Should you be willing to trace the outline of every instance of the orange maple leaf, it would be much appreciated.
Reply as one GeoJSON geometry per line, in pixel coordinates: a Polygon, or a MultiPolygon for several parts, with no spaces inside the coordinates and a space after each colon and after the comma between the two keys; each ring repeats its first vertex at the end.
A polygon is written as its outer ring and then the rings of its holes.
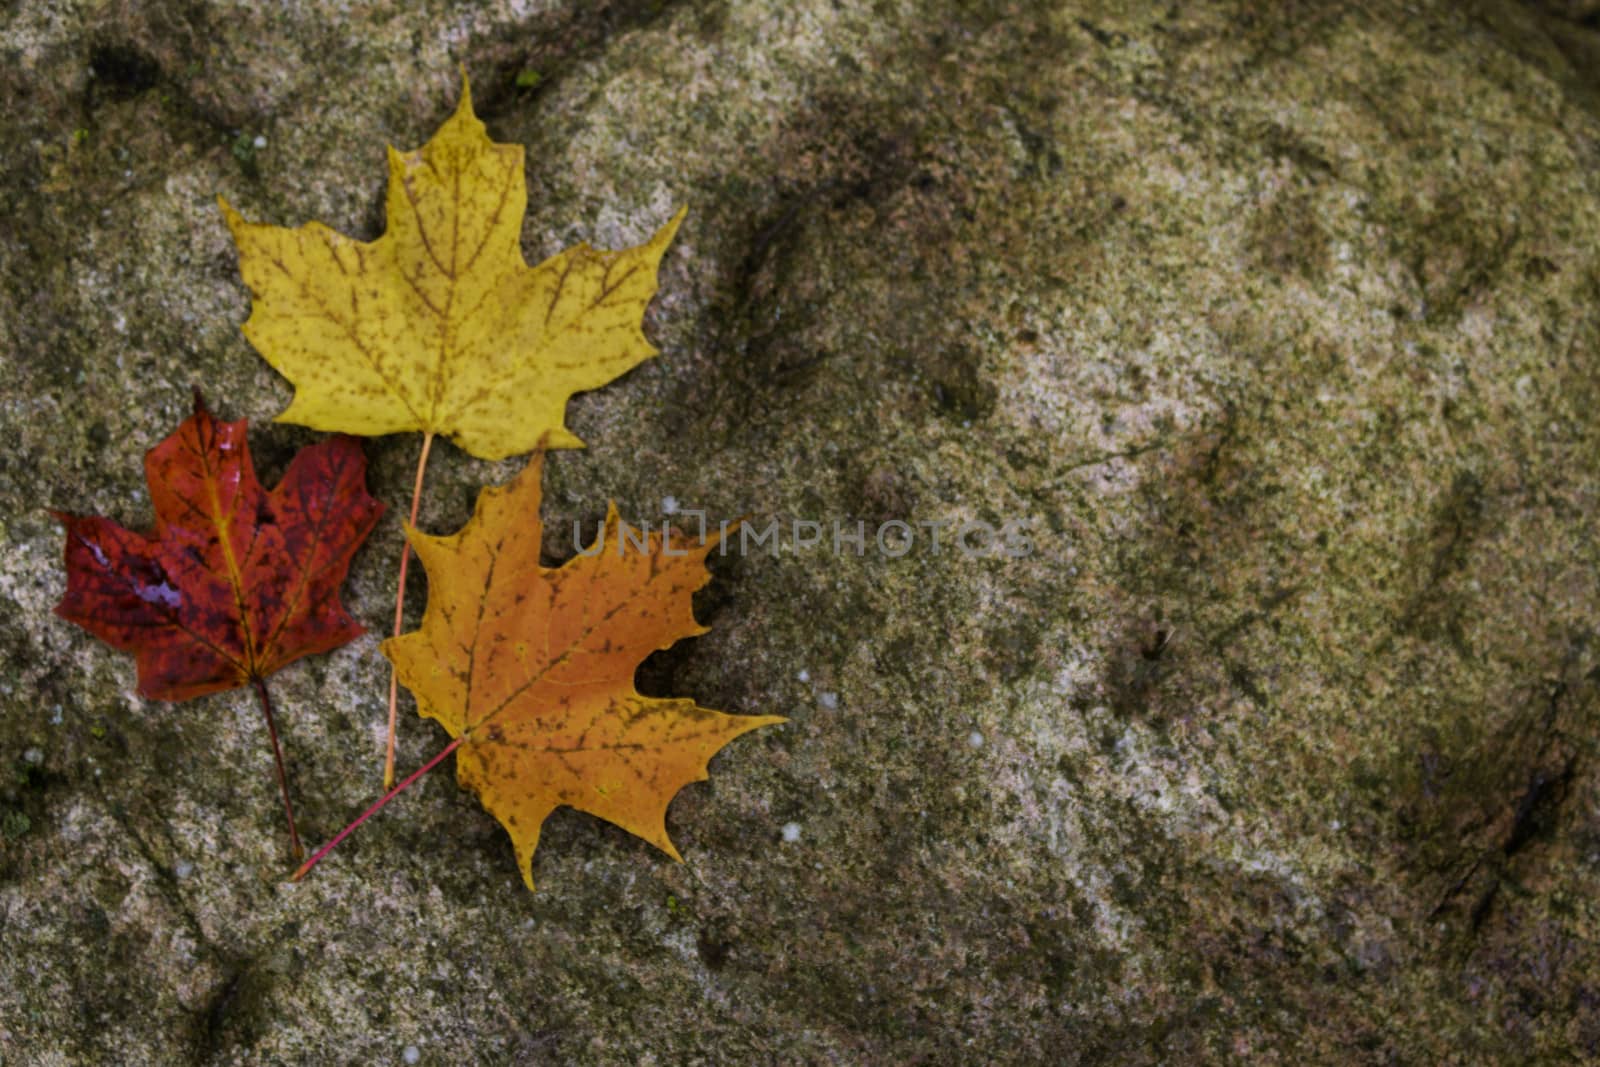
{"type": "Polygon", "coordinates": [[[560,805],[574,807],[608,820],[681,860],[664,827],[667,805],[684,784],[706,779],[708,760],[732,739],[759,727],[786,721],[778,716],[736,716],[700,707],[691,700],[644,697],[634,687],[635,670],[650,653],[707,630],[693,618],[692,594],[710,579],[704,561],[718,539],[687,545],[651,532],[646,550],[618,538],[619,514],[610,506],[601,551],[550,569],[540,565],[542,453],[536,453],[526,469],[505,487],[483,490],[469,524],[451,537],[430,536],[408,527],[407,535],[429,577],[428,602],[421,629],[384,642],[382,648],[425,716],[438,720],[456,740],[458,778],[510,832],[523,880],[532,888],[531,864],[543,822],[560,805]]]}

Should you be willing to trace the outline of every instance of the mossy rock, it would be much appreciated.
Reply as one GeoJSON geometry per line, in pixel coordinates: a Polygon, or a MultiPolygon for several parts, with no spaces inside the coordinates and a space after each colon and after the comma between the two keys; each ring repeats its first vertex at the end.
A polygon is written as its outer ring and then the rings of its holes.
{"type": "MultiPolygon", "coordinates": [[[[7,1063],[1556,1062],[1600,1057],[1600,774],[1596,760],[1600,509],[1600,43],[1585,4],[776,3],[436,4],[361,16],[341,5],[223,7],[152,0],[136,8],[18,5],[5,17],[0,172],[0,541],[0,931],[0,1053],[7,1063]],[[570,406],[569,425],[590,447],[550,459],[545,506],[553,553],[613,497],[629,518],[660,520],[664,498],[720,516],[922,525],[1029,520],[1031,554],[816,549],[723,558],[701,612],[713,631],[650,662],[645,685],[730,711],[791,717],[732,745],[669,814],[681,867],[617,830],[567,811],[549,821],[528,894],[501,828],[445,774],[433,775],[291,886],[267,742],[248,692],[165,706],[136,696],[132,663],[49,614],[63,587],[60,532],[43,505],[149,523],[140,457],[186,413],[196,383],[225,418],[248,417],[265,479],[315,434],[271,422],[290,392],[238,333],[249,304],[214,197],[279,225],[316,219],[365,239],[381,230],[384,146],[421,144],[453,107],[462,65],[493,136],[528,144],[530,260],[581,240],[619,248],[689,206],[646,326],[663,355],[570,406]]],[[[324,840],[376,796],[388,671],[371,636],[272,679],[306,837],[324,840]]],[[[518,463],[483,464],[441,445],[420,525],[447,532],[518,463]]],[[[386,629],[401,532],[388,520],[355,561],[346,600],[376,634],[386,629]]],[[[373,492],[396,506],[408,497],[418,439],[367,441],[373,492]]],[[[401,730],[401,767],[420,766],[443,735],[411,716],[401,730]]]]}

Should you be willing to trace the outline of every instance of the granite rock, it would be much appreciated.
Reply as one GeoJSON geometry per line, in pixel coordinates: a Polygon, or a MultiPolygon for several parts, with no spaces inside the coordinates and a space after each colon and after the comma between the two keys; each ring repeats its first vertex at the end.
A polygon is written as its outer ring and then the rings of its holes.
{"type": "MultiPolygon", "coordinates": [[[[1596,763],[1600,587],[1600,52],[1590,4],[1009,3],[992,0],[258,4],[57,1],[10,6],[0,30],[0,426],[0,1053],[6,1064],[1523,1062],[1600,1057],[1600,763],[1596,763]],[[493,136],[528,145],[530,261],[582,240],[616,248],[690,208],[646,324],[663,355],[569,408],[586,449],[552,456],[546,478],[549,551],[559,558],[612,497],[635,522],[689,509],[779,523],[782,543],[723,557],[698,609],[713,631],[647,662],[644,688],[791,722],[738,740],[673,804],[669,824],[686,864],[576,812],[551,818],[527,893],[501,828],[445,774],[433,775],[292,885],[268,747],[250,692],[167,706],[138,698],[132,663],[49,614],[64,585],[60,532],[43,505],[149,523],[140,457],[183,416],[198,383],[224,418],[248,417],[265,478],[315,433],[270,422],[291,392],[238,333],[249,304],[214,197],[280,225],[316,219],[363,238],[381,231],[384,144],[419,145],[453,108],[463,67],[493,136]],[[1024,522],[1030,543],[952,544],[964,524],[1024,522]],[[794,522],[822,523],[823,544],[796,548],[794,522]]],[[[372,635],[273,678],[304,835],[322,841],[377,795],[388,671],[372,635]]],[[[417,437],[367,441],[373,491],[393,508],[353,568],[346,602],[378,634],[386,628],[417,437]]],[[[519,463],[486,464],[437,448],[420,525],[446,532],[519,463]]],[[[402,770],[438,751],[442,732],[408,715],[401,734],[402,770]]]]}

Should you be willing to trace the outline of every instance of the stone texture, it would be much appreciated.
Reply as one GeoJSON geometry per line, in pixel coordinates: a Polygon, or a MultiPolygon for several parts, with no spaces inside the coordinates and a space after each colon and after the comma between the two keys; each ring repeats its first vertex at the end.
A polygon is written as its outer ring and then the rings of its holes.
{"type": "MultiPolygon", "coordinates": [[[[0,1052],[6,1063],[823,1063],[1518,1062],[1600,1056],[1600,765],[1596,765],[1600,475],[1600,88],[1591,4],[924,2],[189,4],[13,4],[0,35],[0,353],[0,597],[0,1052]],[[139,458],[184,415],[197,382],[225,418],[248,416],[265,477],[313,434],[269,423],[290,392],[238,335],[248,304],[214,196],[282,225],[316,218],[361,237],[380,230],[384,144],[418,145],[453,106],[461,63],[493,135],[529,145],[528,255],[642,240],[681,203],[690,208],[648,323],[663,356],[573,405],[568,423],[591,447],[551,459],[545,508],[554,555],[613,498],[634,519],[659,519],[664,496],[719,516],[926,522],[1035,520],[1032,555],[757,553],[724,560],[701,608],[714,631],[647,664],[649,690],[792,721],[738,741],[674,805],[669,823],[685,866],[590,818],[563,812],[548,824],[529,895],[500,828],[444,774],[423,782],[298,885],[289,885],[269,752],[249,693],[158,706],[134,694],[133,664],[48,614],[62,587],[60,533],[41,504],[148,522],[139,458]]],[[[273,679],[306,837],[323,840],[376,795],[387,672],[372,636],[273,679]]],[[[441,532],[464,522],[477,487],[513,472],[440,448],[421,523],[441,532]]],[[[386,625],[400,532],[389,520],[356,562],[347,602],[377,631],[386,625]]],[[[403,511],[419,440],[368,441],[373,491],[403,511]]],[[[438,750],[442,733],[411,716],[402,731],[403,768],[438,750]]]]}

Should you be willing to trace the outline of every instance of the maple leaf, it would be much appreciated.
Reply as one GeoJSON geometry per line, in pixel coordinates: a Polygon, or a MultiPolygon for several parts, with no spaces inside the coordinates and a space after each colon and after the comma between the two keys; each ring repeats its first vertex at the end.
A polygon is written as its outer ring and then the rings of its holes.
{"type": "Polygon", "coordinates": [[[134,533],[105,518],[52,512],[65,526],[68,585],[56,612],[118,649],[136,653],[139,693],[151,699],[181,701],[249,684],[257,686],[272,735],[282,785],[282,770],[264,678],[295,659],[341,646],[364,631],[343,609],[338,594],[352,555],[375,524],[384,507],[365,492],[365,459],[355,438],[338,437],[301,449],[270,494],[259,484],[248,449],[245,421],[218,422],[195,393],[195,413],[145,456],[145,470],[157,522],[154,534],[134,533]]]}
{"type": "MultiPolygon", "coordinates": [[[[373,242],[359,242],[314,221],[294,229],[247,222],[220,197],[219,202],[238,249],[241,272],[253,295],[252,312],[242,330],[258,351],[296,386],[295,398],[277,420],[368,436],[407,431],[424,433],[409,518],[414,525],[433,436],[445,434],[474,456],[495,460],[541,447],[582,447],[563,422],[570,395],[601,386],[658,352],[642,334],[642,317],[657,288],[658,266],[685,213],[682,208],[647,244],[619,251],[598,251],[583,243],[530,268],[521,254],[520,235],[526,204],[523,146],[493,143],[473,111],[465,73],[458,110],[422,148],[404,153],[388,148],[387,232],[373,242]]],[[[394,778],[396,685],[391,675],[385,786],[394,778]]],[[[409,547],[402,550],[393,633],[401,633],[409,547]]]]}
{"type": "Polygon", "coordinates": [[[456,740],[376,804],[300,868],[298,878],[368,816],[457,748],[457,777],[509,831],[524,882],[533,889],[531,865],[543,822],[558,806],[570,806],[602,817],[681,860],[665,829],[666,808],[683,785],[707,778],[707,761],[729,742],[750,730],[786,721],[778,716],[737,716],[700,707],[691,700],[646,697],[634,689],[635,670],[649,654],[706,631],[693,617],[692,594],[710,579],[703,560],[718,542],[668,543],[655,531],[642,551],[636,538],[617,553],[619,517],[613,505],[607,515],[603,550],[551,569],[540,565],[541,452],[510,484],[481,491],[473,518],[456,535],[437,537],[406,529],[429,578],[429,597],[421,629],[384,642],[382,648],[425,716],[438,720],[456,740]]]}
{"type": "Polygon", "coordinates": [[[297,387],[293,401],[277,420],[368,436],[408,431],[449,436],[475,457],[497,459],[545,447],[582,447],[564,424],[565,406],[572,393],[598,388],[658,352],[642,335],[642,316],[657,287],[657,267],[683,216],[682,209],[647,244],[619,251],[598,251],[583,243],[529,268],[521,254],[520,233],[526,206],[523,146],[491,142],[474,112],[465,78],[458,109],[423,148],[404,153],[388,148],[387,230],[375,242],[358,242],[314,221],[294,230],[247,222],[223,200],[219,201],[238,248],[241,272],[255,299],[243,332],[264,357],[297,387]]]}

